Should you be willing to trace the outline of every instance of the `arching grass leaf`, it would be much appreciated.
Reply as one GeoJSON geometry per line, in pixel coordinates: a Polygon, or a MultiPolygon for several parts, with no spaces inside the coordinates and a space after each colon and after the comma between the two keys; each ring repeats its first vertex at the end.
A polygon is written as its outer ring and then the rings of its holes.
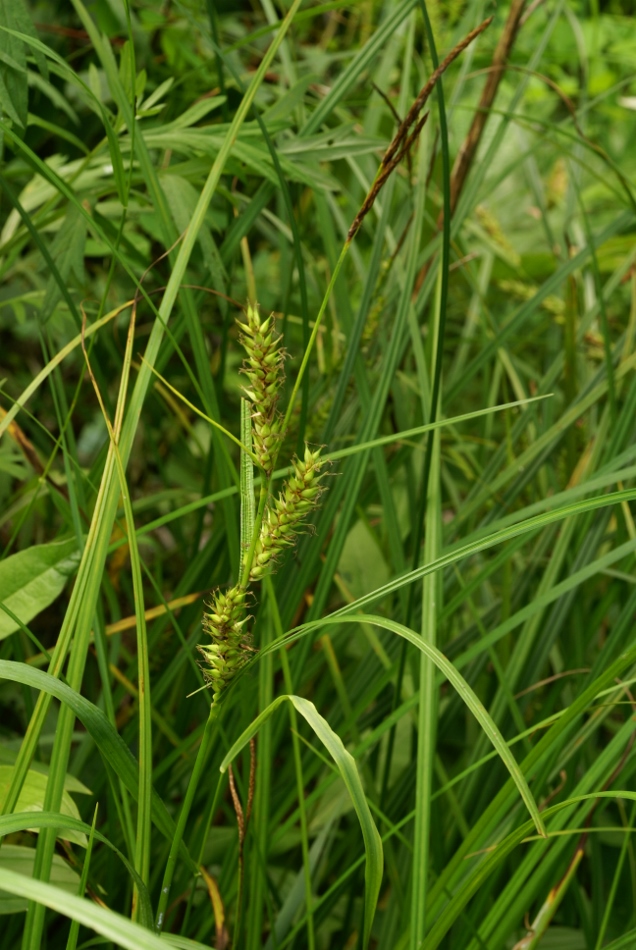
{"type": "MultiPolygon", "coordinates": [[[[7,875],[12,881],[19,880],[26,875],[25,879],[30,880],[33,869],[36,853],[34,848],[18,845],[4,844],[0,850],[0,877],[7,875]]],[[[59,855],[54,855],[51,871],[51,880],[63,894],[67,891],[72,894],[77,892],[79,877],[59,855]]],[[[0,915],[12,914],[27,910],[28,901],[20,890],[5,887],[0,883],[0,915]]]]}
{"type": "MultiPolygon", "coordinates": [[[[87,835],[92,833],[94,838],[107,846],[118,856],[137,885],[140,902],[140,920],[143,926],[152,928],[153,920],[153,913],[147,888],[133,866],[117,847],[105,836],[77,818],[66,816],[62,817],[58,814],[47,812],[39,812],[34,815],[17,812],[13,814],[0,816],[0,836],[6,835],[34,828],[57,827],[63,832],[59,836],[67,840],[73,840],[68,833],[69,831],[77,837],[82,836],[85,840],[87,835]]],[[[71,893],[78,892],[76,887],[71,893]]]]}
{"type": "MultiPolygon", "coordinates": [[[[102,711],[64,683],[47,673],[24,664],[13,661],[0,660],[0,679],[6,679],[36,688],[60,700],[69,706],[88,731],[97,745],[106,764],[117,774],[135,799],[138,793],[138,765],[134,757],[122,739],[102,711]]],[[[157,793],[153,789],[152,800],[152,821],[161,832],[171,841],[175,828],[174,822],[157,793]]],[[[184,845],[182,849],[190,862],[189,856],[184,845]]]]}
{"type": "Polygon", "coordinates": [[[259,715],[234,743],[221,764],[221,771],[225,771],[233,759],[249,742],[282,702],[289,701],[305,719],[330,753],[339,770],[351,798],[360,823],[366,854],[365,879],[365,905],[363,947],[367,947],[383,874],[383,851],[381,839],[370,811],[362,786],[355,761],[338,736],[316,709],[314,704],[303,698],[292,695],[285,695],[277,698],[259,715]]]}

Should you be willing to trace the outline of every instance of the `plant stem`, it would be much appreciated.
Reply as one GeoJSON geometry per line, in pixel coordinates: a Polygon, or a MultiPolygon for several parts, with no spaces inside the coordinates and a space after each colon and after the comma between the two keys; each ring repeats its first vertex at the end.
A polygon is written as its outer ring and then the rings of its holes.
{"type": "Polygon", "coordinates": [[[163,880],[156,921],[156,933],[161,933],[165,918],[178,853],[183,837],[192,804],[210,747],[213,731],[213,726],[219,714],[219,705],[213,701],[201,741],[180,814],[175,833],[172,842],[163,880]]]}
{"type": "MultiPolygon", "coordinates": [[[[290,703],[289,710],[292,742],[298,797],[305,892],[308,950],[315,950],[315,938],[313,914],[313,904],[308,826],[305,802],[305,784],[303,776],[302,762],[298,732],[298,721],[295,707],[290,703]]],[[[270,604],[277,639],[283,638],[284,632],[271,575],[265,577],[265,584],[270,604]]],[[[293,691],[293,685],[287,651],[283,648],[279,653],[282,667],[286,692],[291,695],[293,691]]]]}
{"type": "MultiPolygon", "coordinates": [[[[351,244],[351,240],[347,239],[343,246],[325,293],[313,327],[311,335],[303,357],[289,401],[282,427],[283,435],[287,431],[295,403],[309,360],[313,347],[315,343],[328,302],[351,244]]],[[[272,467],[276,468],[277,457],[272,467]]]]}
{"type": "Polygon", "coordinates": [[[242,590],[246,590],[249,584],[250,574],[262,523],[272,478],[270,477],[269,481],[261,483],[258,508],[255,519],[251,543],[244,562],[239,586],[242,590]]]}

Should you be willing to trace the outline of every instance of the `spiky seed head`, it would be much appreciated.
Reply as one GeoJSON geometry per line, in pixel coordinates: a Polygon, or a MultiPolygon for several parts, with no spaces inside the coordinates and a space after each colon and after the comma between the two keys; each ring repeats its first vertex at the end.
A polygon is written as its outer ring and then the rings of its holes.
{"type": "Polygon", "coordinates": [[[204,629],[211,639],[212,643],[199,645],[198,649],[202,656],[201,668],[207,685],[212,688],[214,703],[225,688],[247,659],[246,651],[248,638],[244,630],[247,619],[245,615],[246,599],[246,591],[237,585],[225,592],[217,590],[207,612],[204,613],[203,624],[204,629]]]}
{"type": "Polygon", "coordinates": [[[246,357],[241,371],[247,376],[250,385],[243,389],[252,406],[253,449],[259,465],[267,475],[271,474],[278,447],[282,438],[282,420],[276,408],[284,378],[283,370],[285,354],[280,344],[281,337],[275,335],[274,315],[262,320],[257,306],[248,303],[245,322],[237,321],[241,332],[241,342],[246,352],[246,357]]]}
{"type": "Polygon", "coordinates": [[[293,472],[283,485],[283,489],[273,504],[268,507],[265,513],[256,547],[249,580],[256,581],[260,580],[281,554],[284,549],[294,544],[306,518],[317,505],[320,495],[324,489],[320,482],[322,477],[320,470],[324,463],[320,456],[320,449],[313,452],[306,445],[303,459],[295,458],[292,463],[293,472]]]}

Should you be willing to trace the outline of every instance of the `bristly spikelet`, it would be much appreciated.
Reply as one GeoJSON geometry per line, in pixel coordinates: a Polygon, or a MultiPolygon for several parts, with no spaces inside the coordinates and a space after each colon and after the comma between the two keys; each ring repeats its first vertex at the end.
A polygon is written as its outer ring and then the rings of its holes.
{"type": "Polygon", "coordinates": [[[204,613],[203,624],[204,630],[210,635],[212,643],[199,645],[198,649],[206,661],[200,665],[207,684],[213,689],[214,702],[246,660],[247,637],[243,629],[247,619],[245,615],[246,591],[236,586],[226,592],[216,591],[208,610],[204,613]]]}
{"type": "Polygon", "coordinates": [[[248,303],[245,323],[237,321],[242,331],[241,342],[247,354],[241,371],[247,375],[250,386],[245,388],[245,392],[253,407],[253,450],[259,464],[267,475],[271,473],[282,436],[281,418],[276,408],[284,378],[283,366],[285,353],[280,345],[281,337],[275,335],[274,314],[262,321],[257,306],[248,303]]]}
{"type": "Polygon", "coordinates": [[[320,449],[313,452],[306,446],[303,460],[295,458],[292,463],[294,472],[284,484],[283,490],[273,504],[265,513],[256,547],[250,575],[250,581],[260,580],[286,547],[294,543],[305,519],[317,505],[318,499],[324,488],[320,485],[320,469],[324,463],[320,458],[320,449]]]}

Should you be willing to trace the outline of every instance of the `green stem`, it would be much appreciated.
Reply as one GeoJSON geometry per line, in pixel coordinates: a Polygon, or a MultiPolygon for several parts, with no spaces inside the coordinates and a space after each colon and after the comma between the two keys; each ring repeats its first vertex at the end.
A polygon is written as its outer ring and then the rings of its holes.
{"type": "MultiPolygon", "coordinates": [[[[307,816],[305,804],[305,791],[298,728],[298,721],[295,707],[290,702],[289,710],[299,810],[305,891],[308,950],[315,950],[315,938],[313,918],[313,902],[309,848],[309,837],[307,816]]],[[[270,602],[277,640],[284,636],[284,632],[271,575],[266,575],[265,584],[270,602]]],[[[279,652],[284,678],[286,692],[291,695],[293,691],[293,685],[287,652],[284,648],[279,652]]]]}
{"type": "Polygon", "coordinates": [[[192,804],[210,747],[213,731],[213,726],[218,716],[219,710],[218,704],[213,702],[201,741],[180,814],[164,874],[157,914],[156,925],[157,933],[161,933],[165,918],[178,853],[183,837],[192,804]]]}
{"type": "MultiPolygon", "coordinates": [[[[78,890],[78,896],[84,898],[86,890],[94,840],[94,835],[98,810],[98,805],[96,805],[94,812],[91,828],[91,832],[89,837],[78,890]]],[[[76,950],[80,926],[79,921],[73,920],[71,924],[67,941],[66,950],[76,950]]]]}
{"type": "Polygon", "coordinates": [[[541,941],[563,899],[567,890],[575,875],[584,854],[584,848],[580,842],[572,860],[563,878],[550,892],[540,909],[532,924],[529,934],[518,942],[513,950],[535,950],[541,941]]]}
{"type": "Polygon", "coordinates": [[[239,586],[242,590],[246,590],[249,584],[250,575],[264,514],[272,477],[270,476],[269,482],[261,484],[260,488],[259,505],[256,515],[251,543],[244,562],[239,586]]]}
{"type": "MultiPolygon", "coordinates": [[[[144,882],[148,885],[150,872],[152,776],[152,707],[150,693],[150,669],[147,633],[143,599],[143,584],[130,497],[120,456],[118,451],[116,457],[122,489],[122,494],[129,540],[129,545],[137,618],[138,696],[139,726],[139,782],[135,868],[144,882]]],[[[138,889],[135,883],[132,920],[138,920],[139,904],[138,889]]]]}
{"type": "MultiPolygon", "coordinates": [[[[351,239],[347,239],[343,246],[322,301],[309,341],[304,353],[302,362],[293,388],[284,419],[282,429],[284,435],[287,430],[293,409],[309,360],[330,297],[351,244],[351,239]]],[[[278,454],[271,468],[275,468],[278,454]]]]}
{"type": "MultiPolygon", "coordinates": [[[[207,841],[214,816],[217,810],[220,794],[222,789],[224,776],[220,774],[214,797],[211,802],[208,812],[202,827],[195,828],[194,832],[197,836],[200,843],[197,859],[197,867],[200,867],[203,861],[205,845],[207,841]]],[[[196,889],[192,888],[189,896],[185,914],[181,928],[181,934],[185,936],[188,932],[188,927],[196,889]]]]}

